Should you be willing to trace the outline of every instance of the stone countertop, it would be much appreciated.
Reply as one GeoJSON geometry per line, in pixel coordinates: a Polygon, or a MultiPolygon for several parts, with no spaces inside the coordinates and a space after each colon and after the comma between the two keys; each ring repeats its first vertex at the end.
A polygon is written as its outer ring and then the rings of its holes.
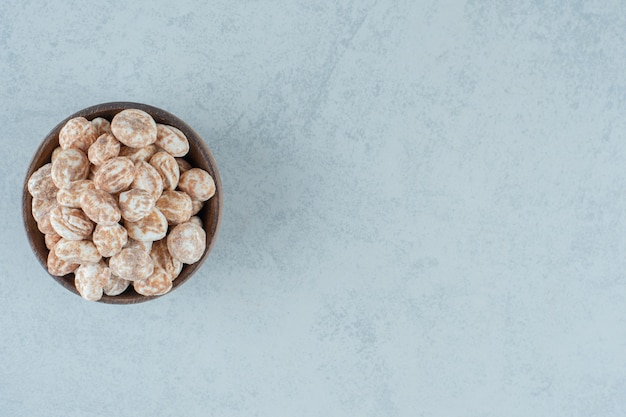
{"type": "Polygon", "coordinates": [[[2,147],[0,217],[0,416],[375,416],[518,417],[624,416],[626,409],[624,356],[626,342],[626,7],[620,1],[558,2],[408,1],[163,1],[85,3],[4,1],[0,7],[0,143],[2,147]],[[109,101],[137,101],[164,108],[186,121],[205,138],[220,167],[225,199],[222,229],[213,252],[193,280],[161,299],[134,306],[112,306],[83,301],[50,279],[30,251],[22,225],[20,200],[26,165],[42,139],[60,120],[83,107],[109,101]]]}

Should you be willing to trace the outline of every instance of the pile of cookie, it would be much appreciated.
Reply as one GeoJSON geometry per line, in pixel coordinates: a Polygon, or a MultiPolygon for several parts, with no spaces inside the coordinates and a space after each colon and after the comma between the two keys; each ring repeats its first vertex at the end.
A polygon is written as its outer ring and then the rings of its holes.
{"type": "Polygon", "coordinates": [[[156,123],[148,113],[137,109],[127,109],[116,114],[110,122],[102,117],[90,121],[82,117],[71,118],[59,132],[59,146],[52,152],[51,161],[33,173],[28,182],[28,190],[32,197],[32,213],[40,231],[45,235],[45,243],[48,250],[47,267],[50,274],[60,277],[74,272],[76,288],[84,299],[98,301],[103,295],[114,296],[123,293],[131,284],[137,293],[147,296],[167,294],[185,264],[196,263],[206,250],[206,234],[200,218],[196,215],[215,193],[215,183],[210,174],[202,169],[193,167],[183,157],[189,152],[189,143],[185,135],[175,127],[156,123]]]}

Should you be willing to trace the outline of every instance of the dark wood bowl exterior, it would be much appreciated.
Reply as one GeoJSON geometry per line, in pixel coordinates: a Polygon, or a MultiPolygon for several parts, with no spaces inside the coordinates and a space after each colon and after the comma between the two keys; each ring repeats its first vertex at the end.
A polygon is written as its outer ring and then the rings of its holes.
{"type": "MultiPolygon", "coordinates": [[[[49,250],[45,246],[44,236],[38,229],[32,214],[32,198],[27,189],[27,182],[33,172],[50,161],[52,152],[58,146],[58,135],[60,130],[69,119],[81,116],[91,120],[98,117],[102,117],[110,121],[116,114],[125,109],[133,108],[142,110],[150,114],[157,123],[170,125],[179,129],[187,136],[190,147],[189,153],[185,157],[192,166],[204,169],[214,178],[216,189],[215,195],[208,201],[197,215],[201,218],[206,232],[206,249],[201,259],[192,265],[185,265],[179,276],[173,283],[172,292],[188,280],[200,267],[205,261],[214,245],[220,226],[223,200],[221,182],[216,163],[209,149],[201,137],[189,126],[179,118],[161,109],[145,104],[129,102],[111,102],[88,107],[69,116],[50,131],[36,151],[28,169],[24,183],[22,204],[24,225],[31,246],[37,258],[47,273],[46,263],[49,250]]],[[[99,302],[113,304],[133,304],[148,301],[159,297],[153,296],[143,296],[135,292],[131,284],[125,292],[117,296],[103,296],[99,302]]],[[[50,276],[68,290],[79,295],[74,284],[74,273],[62,277],[50,276]]]]}

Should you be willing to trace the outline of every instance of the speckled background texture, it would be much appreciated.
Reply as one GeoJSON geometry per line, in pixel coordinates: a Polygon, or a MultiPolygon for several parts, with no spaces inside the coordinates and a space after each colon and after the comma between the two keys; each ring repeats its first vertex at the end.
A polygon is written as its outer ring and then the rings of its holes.
{"type": "Polygon", "coordinates": [[[55,2],[3,0],[0,4],[0,253],[0,416],[206,416],[609,417],[626,415],[626,3],[620,1],[247,1],[55,2]],[[211,255],[194,279],[160,300],[133,306],[112,306],[82,301],[49,278],[31,253],[22,225],[20,202],[24,173],[43,136],[64,117],[91,104],[123,100],[143,102],[168,110],[189,123],[207,140],[221,170],[225,202],[221,233],[211,255]]]}

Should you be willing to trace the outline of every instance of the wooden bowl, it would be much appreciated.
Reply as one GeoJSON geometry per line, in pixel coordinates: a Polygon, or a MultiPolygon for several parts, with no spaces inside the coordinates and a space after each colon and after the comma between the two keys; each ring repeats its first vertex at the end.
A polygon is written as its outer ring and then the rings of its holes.
{"type": "MultiPolygon", "coordinates": [[[[81,116],[91,120],[97,117],[102,117],[111,121],[114,115],[125,109],[133,108],[142,110],[150,114],[156,122],[173,126],[182,131],[187,137],[190,149],[185,158],[193,166],[206,170],[213,177],[216,187],[216,193],[204,206],[197,215],[201,218],[206,232],[206,249],[201,259],[196,263],[189,265],[185,265],[180,274],[174,281],[170,292],[175,290],[188,280],[200,267],[206,259],[215,242],[220,225],[222,209],[222,187],[216,163],[209,149],[201,137],[189,126],[179,118],[161,109],[149,105],[130,102],[113,102],[92,106],[79,111],[69,116],[50,131],[36,151],[28,169],[24,183],[22,204],[24,225],[31,246],[38,260],[47,272],[47,258],[49,250],[45,246],[44,235],[39,231],[31,210],[32,198],[27,189],[27,183],[32,173],[50,161],[52,152],[59,144],[58,136],[61,129],[69,119],[81,116]]],[[[144,296],[136,293],[131,285],[124,293],[116,296],[103,295],[100,302],[114,304],[133,304],[159,298],[155,296],[144,296]]],[[[78,295],[74,282],[74,273],[61,277],[49,275],[68,290],[78,295]]]]}

